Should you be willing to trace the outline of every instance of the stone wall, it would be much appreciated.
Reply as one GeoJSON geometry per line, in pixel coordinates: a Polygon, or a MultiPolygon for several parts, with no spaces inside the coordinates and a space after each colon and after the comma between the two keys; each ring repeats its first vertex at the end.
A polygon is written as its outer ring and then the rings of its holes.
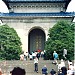
{"type": "Polygon", "coordinates": [[[57,22],[57,21],[61,20],[65,20],[72,21],[72,19],[70,18],[62,17],[64,18],[60,17],[61,18],[57,17],[34,17],[36,18],[32,17],[31,18],[27,17],[29,18],[23,17],[25,18],[19,17],[17,18],[13,17],[10,17],[6,18],[2,18],[3,23],[5,23],[11,27],[12,27],[16,30],[18,34],[21,39],[22,45],[22,50],[26,52],[28,51],[28,36],[30,31],[37,28],[41,29],[45,34],[46,38],[47,41],[48,36],[48,32],[49,28],[52,28],[57,22]]]}

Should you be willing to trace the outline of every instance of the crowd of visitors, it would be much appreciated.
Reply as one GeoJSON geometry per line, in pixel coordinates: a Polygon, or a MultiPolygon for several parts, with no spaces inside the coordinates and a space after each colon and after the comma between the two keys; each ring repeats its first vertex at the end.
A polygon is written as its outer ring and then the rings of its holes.
{"type": "MultiPolygon", "coordinates": [[[[46,65],[44,65],[41,69],[41,74],[44,75],[74,75],[75,71],[72,61],[68,61],[68,66],[67,68],[63,59],[62,58],[59,64],[58,62],[58,71],[56,73],[55,69],[51,68],[53,69],[49,72],[48,73],[48,69],[46,65]]],[[[14,67],[14,68],[11,72],[10,70],[10,75],[26,75],[26,73],[25,69],[19,68],[21,67],[14,67]]],[[[34,72],[38,73],[38,61],[39,61],[37,57],[35,57],[34,60],[34,72]]],[[[0,69],[0,75],[5,75],[7,74],[3,74],[1,68],[0,69]]]]}
{"type": "MultiPolygon", "coordinates": [[[[49,71],[47,67],[46,64],[41,68],[41,74],[44,75],[74,75],[75,71],[74,65],[73,64],[71,60],[69,60],[67,61],[68,67],[66,67],[66,65],[64,61],[66,60],[60,59],[62,60],[58,61],[58,57],[59,57],[56,51],[55,50],[53,54],[54,60],[53,64],[55,64],[55,66],[58,66],[58,70],[57,72],[54,68],[50,68],[53,70],[50,70],[50,72],[47,71],[49,71]]],[[[29,58],[29,59],[34,61],[34,72],[38,73],[38,71],[39,67],[38,69],[39,63],[38,65],[39,61],[39,58],[41,58],[39,57],[44,58],[44,51],[40,51],[42,52],[32,52],[32,54],[30,54],[27,52],[23,54],[20,55],[20,60],[23,60],[21,61],[26,60],[27,62],[28,58],[29,58]]],[[[26,73],[25,69],[23,69],[19,67],[14,67],[14,68],[11,72],[10,70],[10,75],[26,75],[26,73]]],[[[0,75],[4,75],[2,72],[1,68],[0,71],[0,75]]]]}
{"type": "Polygon", "coordinates": [[[20,55],[20,60],[27,60],[29,57],[30,60],[34,60],[35,57],[37,57],[39,61],[40,56],[42,58],[44,58],[44,51],[39,52],[37,51],[31,53],[25,52],[20,55]]]}

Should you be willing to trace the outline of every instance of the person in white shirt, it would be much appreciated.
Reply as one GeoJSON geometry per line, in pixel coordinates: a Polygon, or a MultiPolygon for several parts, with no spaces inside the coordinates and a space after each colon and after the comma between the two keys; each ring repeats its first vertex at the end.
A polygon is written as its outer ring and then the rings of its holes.
{"type": "Polygon", "coordinates": [[[31,60],[33,59],[32,54],[29,54],[30,61],[31,60]]]}
{"type": "Polygon", "coordinates": [[[32,54],[34,60],[36,56],[36,53],[34,52],[32,54]]]}
{"type": "Polygon", "coordinates": [[[63,59],[61,59],[61,67],[64,67],[65,65],[65,63],[63,59]]]}
{"type": "Polygon", "coordinates": [[[60,62],[59,61],[58,68],[58,72],[60,72],[62,66],[60,62]]]}
{"type": "Polygon", "coordinates": [[[67,50],[68,49],[64,49],[63,52],[63,56],[66,60],[67,50]]]}
{"type": "Polygon", "coordinates": [[[38,59],[39,58],[35,57],[34,62],[35,70],[34,71],[38,73],[38,59]]]}
{"type": "Polygon", "coordinates": [[[62,67],[65,67],[65,64],[63,59],[61,59],[61,61],[58,65],[58,73],[60,71],[62,67]]]}
{"type": "Polygon", "coordinates": [[[20,60],[24,60],[24,54],[21,54],[20,56],[20,60]]]}
{"type": "Polygon", "coordinates": [[[72,61],[70,60],[68,60],[68,70],[71,65],[72,67],[72,61]]]}
{"type": "Polygon", "coordinates": [[[25,53],[26,61],[28,58],[28,52],[25,53]]]}
{"type": "Polygon", "coordinates": [[[70,63],[69,69],[74,70],[74,66],[71,64],[70,63]]]}
{"type": "Polygon", "coordinates": [[[68,71],[67,69],[67,75],[73,75],[74,73],[73,69],[72,71],[71,69],[71,67],[68,71]]]}

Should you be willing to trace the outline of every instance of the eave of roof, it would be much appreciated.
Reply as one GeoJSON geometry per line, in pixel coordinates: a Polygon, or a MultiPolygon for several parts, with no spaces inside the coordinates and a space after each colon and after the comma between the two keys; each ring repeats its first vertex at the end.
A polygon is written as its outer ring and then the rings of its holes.
{"type": "Polygon", "coordinates": [[[68,1],[68,2],[72,0],[2,0],[5,2],[9,2],[7,3],[14,2],[39,2],[37,1],[41,2],[43,1],[54,2],[61,2],[68,1]]]}
{"type": "Polygon", "coordinates": [[[25,2],[32,3],[32,2],[37,3],[37,2],[40,3],[44,3],[42,2],[46,3],[50,2],[51,3],[58,3],[62,2],[66,3],[65,7],[66,9],[71,0],[1,0],[4,1],[8,8],[9,8],[9,4],[7,3],[27,3],[25,2]]]}
{"type": "Polygon", "coordinates": [[[75,12],[61,12],[59,13],[0,13],[0,17],[58,17],[56,16],[61,17],[74,17],[75,16],[75,12]]]}

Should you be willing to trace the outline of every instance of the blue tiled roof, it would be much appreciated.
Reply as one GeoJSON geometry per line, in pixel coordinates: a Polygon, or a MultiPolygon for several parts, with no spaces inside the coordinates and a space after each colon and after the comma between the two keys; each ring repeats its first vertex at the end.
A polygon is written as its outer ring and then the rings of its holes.
{"type": "Polygon", "coordinates": [[[22,2],[31,1],[29,2],[33,1],[37,1],[35,2],[40,1],[47,1],[54,2],[58,2],[62,1],[60,2],[65,1],[71,1],[69,0],[4,0],[2,1],[13,2],[22,2]]]}
{"type": "Polygon", "coordinates": [[[52,17],[56,16],[55,17],[57,16],[61,17],[64,16],[62,17],[69,16],[75,16],[75,13],[73,12],[62,12],[58,13],[0,13],[0,17],[21,17],[19,16],[23,17],[22,16],[32,17],[35,16],[33,17],[38,17],[39,15],[39,17],[43,16],[44,18],[45,16],[52,17]]]}

